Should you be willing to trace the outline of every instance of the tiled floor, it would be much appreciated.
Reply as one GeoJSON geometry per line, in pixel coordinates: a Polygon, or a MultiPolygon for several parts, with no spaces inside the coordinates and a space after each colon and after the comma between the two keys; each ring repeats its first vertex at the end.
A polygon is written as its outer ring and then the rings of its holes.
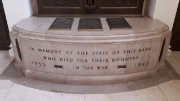
{"type": "Polygon", "coordinates": [[[167,60],[170,64],[180,76],[180,51],[175,51],[174,53],[173,51],[170,57],[167,57],[167,60]]]}
{"type": "Polygon", "coordinates": [[[9,65],[13,60],[15,58],[13,58],[8,55],[10,53],[7,51],[0,51],[0,74],[2,74],[2,73],[9,65]]]}
{"type": "MultiPolygon", "coordinates": [[[[167,71],[154,76],[149,79],[140,80],[135,82],[131,82],[124,84],[115,85],[109,86],[108,85],[102,86],[94,86],[94,89],[87,89],[88,87],[92,88],[89,86],[73,86],[61,85],[57,84],[57,85],[38,81],[25,79],[22,74],[14,70],[14,62],[12,62],[9,67],[8,65],[12,61],[10,58],[9,62],[1,62],[5,60],[1,59],[0,65],[4,69],[0,69],[0,101],[180,101],[180,82],[179,77],[171,68],[167,68],[167,71]],[[72,90],[74,90],[80,93],[84,90],[89,90],[89,92],[95,91],[97,91],[92,94],[72,94],[57,92],[52,92],[57,90],[58,89],[60,90],[69,89],[65,91],[72,90]],[[104,91],[110,91],[103,94],[95,94],[100,92],[97,90],[101,90],[104,89],[104,91]],[[8,66],[6,69],[4,66],[8,66]],[[114,92],[115,93],[110,93],[110,92],[114,92]]],[[[168,63],[173,66],[174,66],[175,70],[179,71],[180,63],[178,63],[180,60],[180,52],[174,52],[171,58],[170,56],[167,60],[171,63],[168,63]]],[[[6,59],[5,57],[3,56],[4,59],[6,59]]],[[[171,67],[168,65],[167,63],[168,67],[171,67]]]]}

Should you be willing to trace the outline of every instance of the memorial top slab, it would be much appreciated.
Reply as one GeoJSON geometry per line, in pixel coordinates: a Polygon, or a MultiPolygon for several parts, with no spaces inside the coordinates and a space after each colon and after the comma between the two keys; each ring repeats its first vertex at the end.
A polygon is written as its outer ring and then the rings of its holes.
{"type": "Polygon", "coordinates": [[[104,38],[105,40],[108,36],[108,39],[113,38],[111,37],[117,38],[115,37],[120,37],[123,39],[129,38],[128,39],[132,38],[136,36],[144,37],[153,36],[153,35],[157,36],[157,33],[155,32],[164,31],[169,31],[168,26],[157,20],[147,17],[139,18],[141,17],[133,18],[125,18],[126,20],[132,28],[128,29],[110,30],[110,29],[107,23],[106,18],[100,18],[102,25],[103,30],[99,31],[79,31],[78,28],[80,18],[74,18],[74,22],[73,22],[71,30],[60,30],[56,29],[50,30],[49,28],[52,24],[56,18],[48,17],[31,17],[21,21],[12,27],[14,32],[18,31],[18,34],[26,36],[31,37],[41,38],[50,39],[50,37],[54,37],[51,39],[56,39],[56,37],[64,36],[63,37],[63,39],[69,37],[67,38],[71,37],[71,39],[75,39],[79,40],[79,38],[82,39],[86,40],[91,38],[92,36],[95,40],[95,38],[98,40],[104,38]]]}

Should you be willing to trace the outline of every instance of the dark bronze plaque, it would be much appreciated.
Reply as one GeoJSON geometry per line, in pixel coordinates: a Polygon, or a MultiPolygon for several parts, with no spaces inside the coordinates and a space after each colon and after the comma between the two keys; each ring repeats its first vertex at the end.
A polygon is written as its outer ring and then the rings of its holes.
{"type": "Polygon", "coordinates": [[[103,30],[102,27],[101,21],[100,18],[81,18],[79,22],[79,28],[77,29],[82,30],[103,30]]]}
{"type": "Polygon", "coordinates": [[[74,20],[73,18],[56,18],[52,25],[51,25],[50,29],[54,29],[67,30],[71,30],[72,25],[74,20]]]}
{"type": "Polygon", "coordinates": [[[111,30],[116,29],[128,28],[132,28],[131,27],[128,23],[124,18],[107,18],[107,22],[111,30]]]}

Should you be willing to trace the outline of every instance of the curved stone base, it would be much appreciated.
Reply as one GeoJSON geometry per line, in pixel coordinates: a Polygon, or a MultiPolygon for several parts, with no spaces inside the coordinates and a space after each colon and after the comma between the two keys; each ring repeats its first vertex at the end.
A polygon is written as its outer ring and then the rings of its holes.
{"type": "Polygon", "coordinates": [[[132,29],[110,30],[108,26],[105,18],[101,18],[102,25],[103,29],[102,31],[78,31],[79,18],[75,18],[71,31],[53,30],[49,30],[49,26],[51,25],[55,18],[39,18],[33,17],[22,21],[13,27],[13,31],[10,34],[16,58],[16,68],[24,72],[26,77],[43,80],[45,81],[66,84],[80,85],[78,84],[89,85],[93,85],[114,84],[122,82],[126,82],[131,80],[135,80],[139,78],[143,78],[153,74],[155,72],[162,70],[170,40],[170,33],[167,26],[157,20],[154,20],[150,18],[126,18],[127,22],[131,25],[132,29]]]}

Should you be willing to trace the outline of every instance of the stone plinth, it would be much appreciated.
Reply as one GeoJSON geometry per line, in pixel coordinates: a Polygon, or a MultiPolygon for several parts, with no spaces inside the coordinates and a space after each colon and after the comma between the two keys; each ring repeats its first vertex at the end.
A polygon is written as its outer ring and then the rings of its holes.
{"type": "Polygon", "coordinates": [[[170,37],[170,33],[167,25],[164,24],[157,20],[154,20],[150,18],[126,18],[127,22],[131,25],[132,29],[128,29],[110,30],[106,21],[106,18],[101,18],[101,22],[103,26],[103,31],[78,31],[79,18],[75,18],[72,27],[71,31],[57,30],[49,30],[49,28],[55,19],[56,18],[36,17],[31,17],[20,22],[14,26],[12,31],[10,34],[12,42],[16,60],[16,68],[24,73],[26,77],[36,79],[44,80],[44,81],[67,84],[85,84],[90,85],[97,84],[101,85],[106,84],[111,84],[118,83],[145,77],[159,71],[163,69],[166,55],[169,45],[170,37]]]}

